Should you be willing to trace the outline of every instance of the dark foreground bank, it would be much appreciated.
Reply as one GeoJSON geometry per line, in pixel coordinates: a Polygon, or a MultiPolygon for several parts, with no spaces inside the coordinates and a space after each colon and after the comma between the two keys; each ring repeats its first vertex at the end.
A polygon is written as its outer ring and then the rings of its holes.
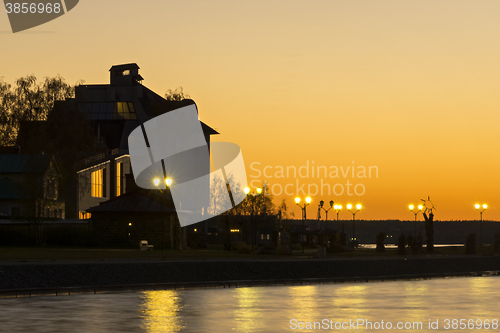
{"type": "Polygon", "coordinates": [[[260,285],[269,285],[311,283],[319,283],[440,277],[453,276],[472,276],[489,272],[496,275],[500,268],[500,257],[496,256],[452,257],[395,258],[371,259],[280,259],[208,260],[131,261],[75,262],[23,262],[0,263],[0,297],[31,296],[31,291],[38,290],[39,294],[58,294],[66,294],[86,290],[93,293],[97,292],[145,289],[157,289],[225,287],[260,285]]]}

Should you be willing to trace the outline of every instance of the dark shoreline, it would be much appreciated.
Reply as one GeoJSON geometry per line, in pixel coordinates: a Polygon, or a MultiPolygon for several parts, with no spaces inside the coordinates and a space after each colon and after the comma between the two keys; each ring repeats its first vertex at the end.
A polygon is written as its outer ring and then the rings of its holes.
{"type": "Polygon", "coordinates": [[[91,262],[68,261],[64,262],[0,262],[0,297],[18,297],[42,295],[66,295],[70,294],[118,292],[148,290],[239,287],[256,286],[295,285],[352,282],[385,281],[493,275],[500,275],[500,256],[447,256],[445,257],[410,257],[406,258],[394,257],[379,259],[369,258],[323,259],[277,259],[213,260],[95,261],[91,262]]]}

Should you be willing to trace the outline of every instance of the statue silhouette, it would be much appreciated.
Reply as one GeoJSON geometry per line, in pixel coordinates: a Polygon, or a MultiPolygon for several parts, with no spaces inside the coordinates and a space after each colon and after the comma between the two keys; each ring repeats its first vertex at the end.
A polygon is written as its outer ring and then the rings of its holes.
{"type": "Polygon", "coordinates": [[[424,211],[423,215],[425,220],[425,227],[427,246],[427,252],[432,252],[434,248],[434,244],[433,233],[434,233],[433,226],[433,221],[434,215],[431,208],[429,215],[429,217],[424,211]]]}

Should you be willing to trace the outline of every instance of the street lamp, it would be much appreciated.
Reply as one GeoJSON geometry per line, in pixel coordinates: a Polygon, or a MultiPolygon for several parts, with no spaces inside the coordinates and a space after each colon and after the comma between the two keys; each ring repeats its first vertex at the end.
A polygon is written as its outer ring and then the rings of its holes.
{"type": "Polygon", "coordinates": [[[328,203],[330,203],[330,207],[329,209],[325,209],[324,206],[324,202],[322,199],[319,204],[318,211],[318,220],[319,220],[321,216],[320,212],[322,208],[325,211],[326,215],[325,220],[328,221],[328,211],[333,208],[334,201],[332,200],[328,203]]]}
{"type": "Polygon", "coordinates": [[[337,217],[337,232],[339,228],[338,229],[339,214],[342,209],[342,205],[340,204],[336,205],[334,205],[334,210],[336,211],[337,217]]]}
{"type": "Polygon", "coordinates": [[[420,211],[422,211],[423,207],[423,205],[418,205],[418,211],[415,212],[414,209],[414,205],[412,204],[409,205],[409,210],[414,214],[415,218],[415,236],[416,238],[417,228],[417,216],[420,211]]]}
{"type": "Polygon", "coordinates": [[[481,234],[481,249],[483,245],[483,225],[482,221],[483,221],[482,215],[483,213],[487,208],[488,207],[487,204],[483,204],[482,207],[484,209],[480,210],[481,206],[480,204],[475,204],[476,211],[477,210],[478,210],[480,214],[480,222],[481,230],[480,228],[481,234]]]}
{"type": "Polygon", "coordinates": [[[256,189],[257,194],[255,193],[251,193],[251,191],[249,187],[244,187],[244,192],[250,200],[252,209],[251,212],[251,219],[253,226],[252,248],[252,252],[254,249],[254,242],[256,246],[256,225],[254,217],[255,211],[255,201],[257,196],[261,194],[262,190],[260,187],[256,189]]]}
{"type": "Polygon", "coordinates": [[[302,207],[300,204],[301,199],[298,197],[296,197],[295,200],[296,204],[301,208],[302,214],[302,237],[301,241],[302,249],[302,253],[304,253],[303,239],[305,230],[305,226],[304,226],[306,218],[306,209],[307,205],[309,205],[311,201],[311,199],[312,198],[308,197],[304,200],[306,201],[302,207]]]}
{"type": "MultiPolygon", "coordinates": [[[[162,209],[162,253],[164,250],[164,202],[161,203],[162,209]]],[[[154,184],[162,194],[162,197],[164,197],[164,192],[159,188],[160,180],[159,178],[155,178],[153,181],[154,184]]],[[[169,178],[165,178],[165,182],[167,189],[172,184],[172,180],[169,178]]]]}
{"type": "Polygon", "coordinates": [[[334,205],[334,210],[336,211],[337,217],[337,222],[339,219],[339,214],[342,209],[342,205],[338,204],[339,205],[334,205]]]}
{"type": "Polygon", "coordinates": [[[348,204],[347,207],[348,211],[352,213],[353,219],[353,242],[355,239],[355,217],[356,213],[360,211],[362,207],[361,204],[357,204],[356,206],[356,210],[354,212],[352,209],[352,204],[348,204]]]}

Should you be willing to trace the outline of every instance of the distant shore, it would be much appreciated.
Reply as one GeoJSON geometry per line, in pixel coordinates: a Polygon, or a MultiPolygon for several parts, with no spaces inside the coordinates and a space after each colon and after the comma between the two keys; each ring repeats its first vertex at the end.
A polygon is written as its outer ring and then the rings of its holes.
{"type": "Polygon", "coordinates": [[[193,260],[126,260],[23,262],[0,262],[0,297],[18,297],[25,296],[112,292],[132,290],[149,290],[197,288],[232,287],[271,285],[290,285],[349,282],[421,279],[460,276],[498,275],[500,271],[500,256],[473,256],[400,257],[314,259],[284,258],[266,258],[193,260]]]}

